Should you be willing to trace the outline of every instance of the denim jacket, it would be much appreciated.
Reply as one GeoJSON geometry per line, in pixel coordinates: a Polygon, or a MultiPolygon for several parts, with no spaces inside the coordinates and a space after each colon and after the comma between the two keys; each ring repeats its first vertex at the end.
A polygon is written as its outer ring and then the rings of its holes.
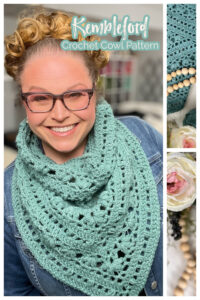
{"type": "MultiPolygon", "coordinates": [[[[5,200],[5,211],[4,215],[5,221],[4,230],[5,228],[4,256],[4,268],[5,272],[4,279],[4,295],[9,296],[85,296],[85,294],[63,283],[52,277],[50,273],[49,273],[40,266],[24,243],[16,226],[12,204],[11,189],[12,176],[14,168],[14,162],[6,169],[4,178],[5,186],[4,190],[5,200]]],[[[119,117],[119,120],[125,124],[129,129],[138,139],[148,159],[157,186],[157,190],[160,203],[161,225],[160,223],[161,233],[159,242],[148,278],[144,288],[144,291],[147,296],[161,296],[163,292],[162,286],[163,282],[163,263],[162,259],[163,253],[162,238],[163,240],[162,229],[162,140],[161,135],[144,121],[137,117],[129,116],[124,117],[119,117]]]]}

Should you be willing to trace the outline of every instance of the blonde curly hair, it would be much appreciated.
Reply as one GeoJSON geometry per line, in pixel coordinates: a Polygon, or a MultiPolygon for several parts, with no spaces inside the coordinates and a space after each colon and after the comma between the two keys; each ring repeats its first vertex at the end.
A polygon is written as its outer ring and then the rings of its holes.
{"type": "MultiPolygon", "coordinates": [[[[78,41],[84,40],[84,39],[80,33],[77,40],[72,39],[71,26],[72,16],[60,11],[56,11],[49,14],[42,13],[33,17],[26,17],[20,20],[16,31],[11,35],[5,37],[5,44],[7,52],[5,59],[5,66],[7,73],[11,76],[18,82],[20,82],[20,75],[27,60],[34,54],[46,47],[63,51],[60,46],[61,40],[78,41]]],[[[98,80],[100,69],[104,67],[109,61],[109,52],[107,51],[97,50],[99,51],[76,51],[74,53],[82,56],[88,69],[94,83],[98,80]]],[[[88,36],[85,40],[92,41],[100,39],[96,36],[88,36]]]]}

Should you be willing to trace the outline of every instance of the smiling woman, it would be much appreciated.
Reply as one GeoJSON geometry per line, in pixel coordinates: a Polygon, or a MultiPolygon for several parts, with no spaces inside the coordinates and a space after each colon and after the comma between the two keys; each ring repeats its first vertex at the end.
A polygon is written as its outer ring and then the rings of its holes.
{"type": "MultiPolygon", "coordinates": [[[[95,121],[96,96],[93,90],[93,83],[88,70],[82,57],[69,52],[63,53],[45,48],[38,53],[30,58],[23,71],[20,78],[24,102],[23,102],[26,110],[27,118],[31,130],[41,139],[43,148],[46,155],[57,163],[63,163],[69,159],[77,157],[83,154],[86,144],[88,134],[93,126],[95,121]],[[42,94],[42,92],[46,93],[63,94],[63,101],[58,97],[54,98],[49,94],[42,94]],[[63,92],[68,90],[67,94],[63,92]],[[41,102],[41,94],[43,98],[41,102]]],[[[50,39],[48,44],[53,45],[50,39]]]]}
{"type": "MultiPolygon", "coordinates": [[[[60,42],[64,39],[72,40],[70,23],[72,18],[62,11],[49,14],[41,14],[32,18],[22,19],[13,35],[6,37],[5,41],[7,50],[5,65],[7,72],[18,82],[21,93],[21,99],[26,112],[26,119],[20,125],[16,141],[18,152],[17,159],[5,170],[5,295],[15,296],[32,295],[114,296],[162,295],[162,146],[162,139],[156,131],[143,121],[135,117],[124,117],[119,120],[114,117],[111,107],[103,98],[98,96],[96,88],[100,70],[108,61],[109,55],[104,51],[67,52],[61,49],[60,42]]],[[[96,37],[88,37],[86,41],[93,41],[96,37]]]]}

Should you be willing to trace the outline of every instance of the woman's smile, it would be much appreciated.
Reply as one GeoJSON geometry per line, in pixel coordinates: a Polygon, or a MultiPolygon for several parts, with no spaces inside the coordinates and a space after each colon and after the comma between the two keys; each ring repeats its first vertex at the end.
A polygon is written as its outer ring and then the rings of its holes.
{"type": "Polygon", "coordinates": [[[58,126],[60,127],[56,126],[46,127],[50,132],[52,134],[56,136],[60,136],[61,137],[70,135],[74,133],[77,128],[79,123],[77,123],[72,125],[58,126]]]}

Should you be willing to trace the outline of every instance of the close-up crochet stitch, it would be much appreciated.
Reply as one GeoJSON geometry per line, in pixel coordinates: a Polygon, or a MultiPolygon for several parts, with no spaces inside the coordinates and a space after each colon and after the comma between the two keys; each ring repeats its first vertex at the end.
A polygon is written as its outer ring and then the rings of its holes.
{"type": "Polygon", "coordinates": [[[93,128],[89,134],[84,154],[60,165],[55,163],[42,152],[40,140],[30,129],[25,119],[20,125],[17,141],[18,154],[15,164],[12,183],[12,199],[17,228],[25,244],[40,265],[55,278],[91,296],[137,296],[144,287],[154,258],[160,235],[160,206],[158,200],[156,184],[147,158],[137,137],[130,132],[121,122],[114,117],[111,107],[105,100],[101,99],[96,108],[96,120],[93,128]]]}
{"type": "MultiPolygon", "coordinates": [[[[167,75],[167,115],[181,110],[184,106],[187,99],[188,95],[191,85],[196,82],[196,4],[171,4],[167,6],[167,75]]],[[[186,118],[184,122],[187,125],[191,125],[191,118],[188,124],[186,118]]],[[[195,125],[195,121],[193,118],[192,124],[195,125]]]]}
{"type": "Polygon", "coordinates": [[[190,125],[188,126],[192,126],[196,128],[196,109],[193,109],[191,110],[187,113],[183,122],[184,127],[185,126],[190,125]]]}

